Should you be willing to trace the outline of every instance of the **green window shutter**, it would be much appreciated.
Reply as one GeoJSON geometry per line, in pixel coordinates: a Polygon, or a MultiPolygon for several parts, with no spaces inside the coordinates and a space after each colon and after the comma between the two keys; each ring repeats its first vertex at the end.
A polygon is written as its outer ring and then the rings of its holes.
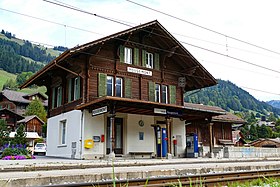
{"type": "Polygon", "coordinates": [[[120,62],[123,63],[124,63],[124,46],[120,45],[119,49],[120,51],[119,52],[120,62]]]}
{"type": "Polygon", "coordinates": [[[52,88],[52,108],[55,108],[55,88],[52,88]]]}
{"type": "Polygon", "coordinates": [[[78,77],[74,80],[76,81],[75,84],[75,98],[74,99],[76,100],[80,98],[80,77],[78,77]]]}
{"type": "Polygon", "coordinates": [[[128,78],[125,78],[125,97],[128,98],[132,98],[132,79],[128,78]]]}
{"type": "Polygon", "coordinates": [[[155,102],[155,83],[151,81],[149,81],[149,101],[155,102]]]}
{"type": "Polygon", "coordinates": [[[71,102],[72,92],[72,79],[68,79],[68,102],[71,102]]]}
{"type": "Polygon", "coordinates": [[[154,54],[155,58],[154,65],[154,69],[159,70],[159,54],[157,53],[154,54]]]}
{"type": "Polygon", "coordinates": [[[174,85],[169,85],[169,96],[170,104],[176,104],[176,86],[174,85]]]}
{"type": "Polygon", "coordinates": [[[99,97],[106,96],[107,94],[107,75],[103,73],[99,73],[98,76],[99,76],[98,79],[98,95],[99,97]]]}
{"type": "Polygon", "coordinates": [[[139,49],[138,48],[134,48],[134,60],[133,64],[138,66],[139,64],[139,49]]]}
{"type": "Polygon", "coordinates": [[[144,50],[142,50],[142,66],[145,67],[146,67],[146,51],[144,50]]]}

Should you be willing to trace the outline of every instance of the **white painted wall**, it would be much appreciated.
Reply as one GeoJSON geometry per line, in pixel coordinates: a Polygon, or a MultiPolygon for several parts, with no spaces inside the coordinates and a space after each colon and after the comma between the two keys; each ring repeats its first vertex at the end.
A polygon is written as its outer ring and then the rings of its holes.
{"type": "MultiPolygon", "coordinates": [[[[172,137],[173,137],[177,139],[177,156],[180,157],[185,157],[186,138],[185,131],[185,121],[181,121],[180,119],[176,118],[172,118],[172,131],[171,129],[172,137]]],[[[174,153],[173,145],[173,141],[172,144],[172,153],[174,153]]]]}
{"type": "Polygon", "coordinates": [[[140,115],[128,114],[127,117],[127,130],[126,137],[127,135],[126,153],[124,154],[129,154],[129,152],[137,151],[141,151],[146,152],[144,151],[152,152],[156,152],[155,147],[155,143],[154,130],[152,126],[151,128],[151,124],[154,124],[154,116],[148,116],[140,115]],[[144,138],[143,140],[139,140],[139,132],[143,132],[144,134],[144,138]],[[138,123],[140,119],[144,121],[144,126],[140,127],[138,123]]]}
{"type": "Polygon", "coordinates": [[[99,136],[101,139],[101,135],[105,135],[105,119],[104,114],[102,115],[95,116],[93,117],[86,109],[84,112],[84,121],[83,128],[84,126],[83,138],[82,143],[83,141],[83,146],[82,151],[83,149],[83,153],[82,157],[86,159],[91,159],[100,158],[104,156],[106,152],[105,151],[105,142],[94,142],[94,147],[90,149],[88,149],[84,148],[84,140],[93,138],[93,136],[99,136]]]}
{"type": "Polygon", "coordinates": [[[72,142],[76,142],[76,151],[75,158],[80,158],[80,149],[81,145],[80,144],[81,130],[81,126],[82,112],[79,110],[72,110],[72,111],[55,116],[48,119],[47,126],[47,151],[46,155],[48,156],[61,157],[71,158],[72,152],[72,142]],[[64,145],[60,145],[60,139],[59,141],[60,133],[60,122],[66,120],[66,144],[64,145]]]}

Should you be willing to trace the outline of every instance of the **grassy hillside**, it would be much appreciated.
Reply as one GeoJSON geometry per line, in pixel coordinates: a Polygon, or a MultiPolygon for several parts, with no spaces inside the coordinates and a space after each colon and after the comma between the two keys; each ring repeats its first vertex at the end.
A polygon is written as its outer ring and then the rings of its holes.
{"type": "Polygon", "coordinates": [[[3,86],[7,80],[12,79],[16,80],[14,79],[16,79],[16,75],[14,74],[9,73],[3,70],[0,70],[0,91],[2,91],[3,86]]]}

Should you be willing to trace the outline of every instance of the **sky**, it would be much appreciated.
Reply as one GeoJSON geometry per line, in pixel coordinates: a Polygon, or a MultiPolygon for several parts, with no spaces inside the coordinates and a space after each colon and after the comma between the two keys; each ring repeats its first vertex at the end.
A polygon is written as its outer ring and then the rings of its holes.
{"type": "Polygon", "coordinates": [[[62,0],[47,0],[53,2],[66,4],[92,14],[87,14],[53,4],[43,0],[0,0],[0,28],[13,33],[19,38],[51,46],[65,46],[69,48],[93,41],[104,36],[130,28],[126,25],[110,21],[104,18],[111,18],[123,23],[134,26],[154,20],[158,20],[216,79],[228,80],[245,90],[261,101],[280,100],[280,30],[279,21],[280,13],[279,8],[280,2],[273,0],[268,1],[262,0],[179,0],[172,1],[168,0],[62,0]],[[144,5],[170,15],[168,16],[137,5],[131,1],[144,5]]]}

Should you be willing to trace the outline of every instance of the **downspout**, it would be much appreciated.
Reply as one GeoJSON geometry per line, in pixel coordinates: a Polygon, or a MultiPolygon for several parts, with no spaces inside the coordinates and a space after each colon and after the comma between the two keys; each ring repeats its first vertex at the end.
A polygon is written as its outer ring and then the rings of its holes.
{"type": "Polygon", "coordinates": [[[80,143],[80,150],[79,153],[80,151],[79,159],[82,159],[82,155],[83,143],[83,136],[84,122],[84,112],[83,114],[84,110],[81,110],[82,113],[81,118],[81,124],[80,128],[81,126],[80,133],[80,141],[79,139],[80,143]]]}

